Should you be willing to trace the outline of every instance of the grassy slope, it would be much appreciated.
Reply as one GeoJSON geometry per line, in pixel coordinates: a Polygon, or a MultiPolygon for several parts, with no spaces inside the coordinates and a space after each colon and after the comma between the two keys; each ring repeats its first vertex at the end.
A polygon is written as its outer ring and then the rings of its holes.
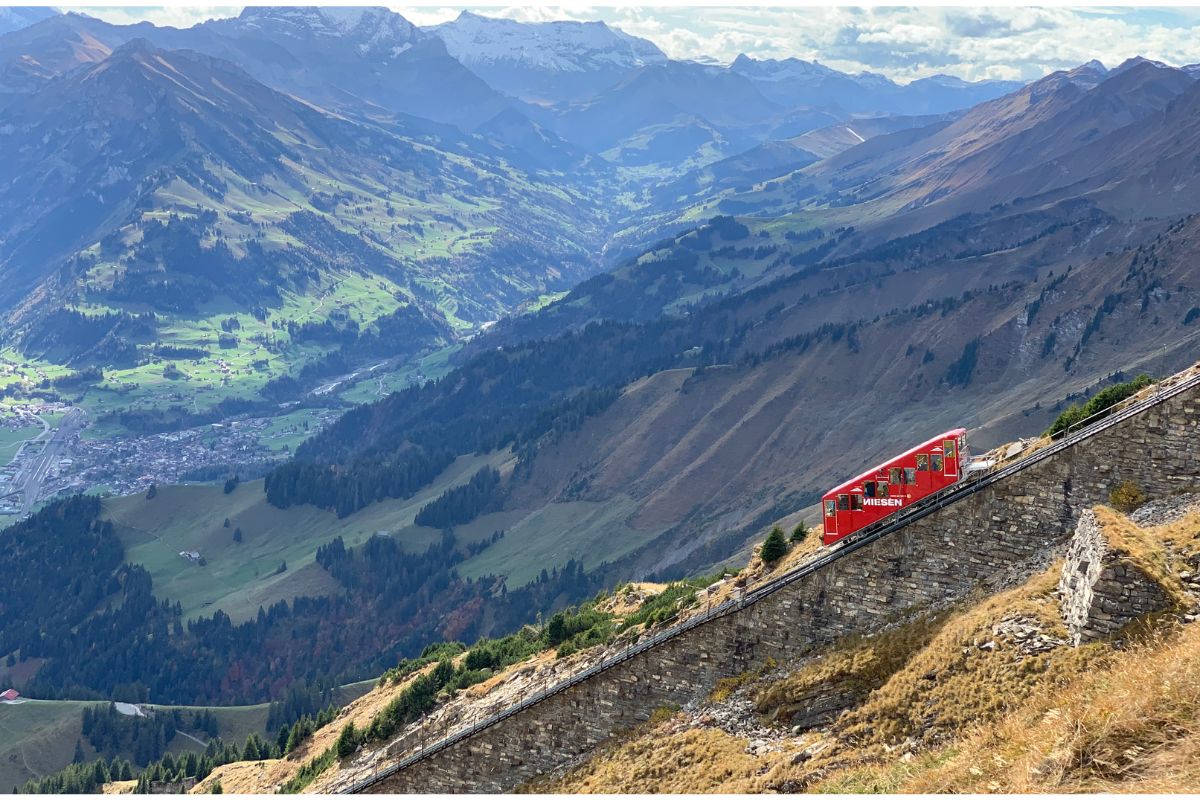
{"type": "MultiPolygon", "coordinates": [[[[259,606],[301,595],[319,595],[335,590],[337,585],[314,562],[316,548],[341,534],[348,546],[359,544],[379,531],[388,531],[416,553],[440,539],[440,531],[411,524],[417,510],[449,488],[466,482],[484,463],[500,468],[512,459],[508,453],[495,453],[486,457],[462,456],[435,481],[410,499],[382,501],[341,520],[334,513],[306,505],[281,510],[267,503],[260,480],[241,484],[228,496],[216,485],[162,486],[153,500],[141,495],[105,499],[106,516],[115,523],[130,562],[143,564],[153,575],[156,594],[183,604],[185,616],[210,613],[219,608],[238,621],[254,615],[259,606]],[[208,564],[199,567],[178,555],[183,550],[199,551],[208,564]],[[232,539],[237,527],[244,533],[240,544],[232,539]],[[276,568],[286,560],[288,571],[275,575],[276,568]]],[[[589,569],[622,556],[650,539],[658,531],[633,529],[624,521],[634,508],[629,498],[617,497],[605,502],[574,501],[486,515],[455,530],[461,543],[476,541],[504,529],[505,537],[462,564],[460,571],[465,577],[504,573],[514,588],[536,578],[541,570],[563,565],[574,556],[589,569]]],[[[291,415],[276,426],[281,433],[297,426],[291,415]]],[[[286,441],[301,434],[293,431],[274,441],[286,441]]]]}
{"type": "Polygon", "coordinates": [[[400,390],[414,383],[440,379],[452,370],[450,359],[461,347],[460,342],[437,350],[400,365],[397,369],[385,368],[371,372],[370,376],[341,388],[339,395],[344,401],[352,403],[372,403],[392,392],[400,390]]]}
{"type": "MultiPolygon", "coordinates": [[[[80,715],[83,707],[95,704],[89,701],[58,701],[33,700],[16,705],[0,704],[0,793],[35,776],[57,771],[71,762],[76,741],[80,739],[80,715]]],[[[219,736],[225,741],[241,743],[252,731],[267,736],[265,729],[269,707],[267,703],[252,706],[210,707],[217,719],[219,736]]],[[[359,683],[340,687],[336,700],[340,705],[350,702],[371,688],[371,682],[359,683]]],[[[171,752],[202,751],[202,747],[187,737],[176,735],[168,748],[171,752]]],[[[181,708],[186,716],[200,707],[154,706],[161,709],[181,708]]],[[[89,759],[97,754],[85,740],[83,749],[89,759]]]]}
{"type": "Polygon", "coordinates": [[[17,428],[0,427],[0,467],[7,466],[16,455],[23,443],[42,433],[42,428],[38,426],[24,426],[17,428]]]}
{"type": "Polygon", "coordinates": [[[441,537],[438,531],[411,525],[417,510],[449,487],[463,483],[486,462],[498,466],[511,457],[502,453],[486,457],[461,457],[432,484],[410,499],[379,502],[345,519],[308,505],[279,510],[267,503],[260,481],[243,483],[227,496],[218,485],[162,486],[153,500],[141,495],[106,499],[105,514],[115,523],[130,562],[143,564],[153,575],[156,595],[182,603],[186,616],[211,613],[219,607],[237,621],[255,614],[259,606],[300,595],[319,595],[335,589],[337,585],[314,562],[316,548],[341,534],[349,547],[382,530],[391,532],[416,553],[441,537]],[[184,550],[198,550],[207,561],[205,567],[194,564],[177,555],[184,550]],[[280,575],[273,574],[282,560],[287,562],[288,570],[280,575]],[[233,531],[242,528],[243,543],[233,542],[233,531]],[[231,527],[222,526],[227,516],[231,527]]]}
{"type": "Polygon", "coordinates": [[[0,791],[7,791],[33,776],[54,771],[70,763],[80,727],[80,711],[88,703],[73,701],[31,701],[16,705],[0,704],[0,791]]]}
{"type": "Polygon", "coordinates": [[[504,512],[485,516],[472,523],[467,530],[478,536],[487,536],[494,530],[505,530],[504,538],[462,564],[459,572],[468,578],[486,574],[506,574],[511,587],[521,586],[536,578],[541,570],[563,565],[572,558],[583,561],[585,569],[592,570],[604,562],[614,560],[652,539],[658,530],[634,530],[625,520],[637,507],[627,496],[616,496],[605,502],[572,501],[549,504],[532,512],[504,512]]]}
{"type": "MultiPolygon", "coordinates": [[[[119,409],[153,409],[178,404],[197,412],[228,398],[254,399],[259,391],[269,380],[298,372],[305,364],[318,359],[332,347],[291,342],[286,331],[271,327],[282,322],[321,322],[338,312],[364,326],[398,308],[397,297],[403,296],[399,285],[385,279],[348,273],[329,275],[307,294],[285,293],[283,304],[261,321],[227,303],[213,302],[197,314],[169,316],[158,332],[159,343],[167,346],[203,349],[207,355],[198,359],[173,359],[153,358],[149,363],[125,369],[106,369],[104,381],[85,392],[82,404],[96,415],[119,409]],[[238,339],[236,346],[220,348],[221,322],[236,318],[240,327],[232,332],[238,339]],[[162,375],[165,365],[173,364],[182,375],[173,379],[162,375]],[[263,337],[278,343],[271,350],[251,337],[263,337]]],[[[111,306],[91,305],[76,308],[92,315],[119,310],[111,306]]]]}

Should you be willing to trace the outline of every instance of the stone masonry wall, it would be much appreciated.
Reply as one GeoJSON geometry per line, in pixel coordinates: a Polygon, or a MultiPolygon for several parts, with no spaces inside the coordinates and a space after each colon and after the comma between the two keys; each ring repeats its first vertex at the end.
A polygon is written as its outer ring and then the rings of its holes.
{"type": "Polygon", "coordinates": [[[737,675],[771,658],[788,660],[845,635],[875,631],[913,611],[945,604],[976,590],[991,591],[1026,579],[1062,552],[1083,510],[1106,500],[1111,489],[1128,478],[1142,487],[1151,499],[1200,486],[1200,394],[1192,389],[878,541],[739,612],[698,627],[415,764],[369,789],[376,792],[505,792],[569,763],[613,735],[648,719],[655,709],[706,695],[720,678],[737,675]]]}
{"type": "Polygon", "coordinates": [[[1112,549],[1104,536],[1095,514],[1086,508],[1082,513],[1065,560],[1059,586],[1063,614],[1073,645],[1106,637],[1116,632],[1134,619],[1167,607],[1170,599],[1154,580],[1120,552],[1112,549]]]}

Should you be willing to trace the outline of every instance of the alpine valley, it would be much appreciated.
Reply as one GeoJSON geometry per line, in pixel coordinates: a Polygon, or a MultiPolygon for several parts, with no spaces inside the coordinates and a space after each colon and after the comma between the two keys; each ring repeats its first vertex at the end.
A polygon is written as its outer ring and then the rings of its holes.
{"type": "Polygon", "coordinates": [[[815,523],[825,488],[936,431],[965,426],[976,452],[1041,433],[1071,406],[1138,375],[1167,376],[1196,361],[1200,336],[1200,69],[1136,57],[1108,67],[1096,60],[1025,82],[930,76],[907,82],[792,57],[689,61],[600,21],[523,22],[469,13],[424,28],[377,8],[256,7],[182,29],[32,8],[0,9],[0,572],[0,681],[31,701],[0,706],[0,785],[44,791],[98,791],[101,784],[186,789],[224,763],[292,761],[293,768],[243,790],[302,789],[334,761],[337,709],[409,676],[454,669],[392,721],[399,725],[527,658],[584,651],[626,626],[661,623],[710,579],[754,559],[768,530],[815,523]]]}

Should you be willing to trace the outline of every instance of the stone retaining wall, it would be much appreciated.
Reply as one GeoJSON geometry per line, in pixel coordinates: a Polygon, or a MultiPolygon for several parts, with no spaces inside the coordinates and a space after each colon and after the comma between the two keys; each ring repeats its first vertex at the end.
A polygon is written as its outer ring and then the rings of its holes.
{"type": "Polygon", "coordinates": [[[1062,553],[1084,509],[1107,500],[1109,492],[1124,480],[1133,480],[1152,498],[1200,487],[1200,392],[1193,390],[1167,401],[864,548],[734,614],[700,626],[417,763],[370,788],[375,792],[505,792],[570,763],[613,735],[648,719],[655,709],[706,695],[720,678],[738,675],[770,658],[792,659],[843,636],[875,631],[915,611],[946,604],[975,591],[990,592],[1022,581],[1062,553]]]}
{"type": "Polygon", "coordinates": [[[1067,627],[1074,645],[1106,637],[1115,633],[1132,620],[1167,607],[1171,600],[1157,582],[1120,552],[1113,550],[1103,534],[1095,514],[1086,508],[1082,513],[1068,550],[1059,585],[1060,601],[1067,627]]]}

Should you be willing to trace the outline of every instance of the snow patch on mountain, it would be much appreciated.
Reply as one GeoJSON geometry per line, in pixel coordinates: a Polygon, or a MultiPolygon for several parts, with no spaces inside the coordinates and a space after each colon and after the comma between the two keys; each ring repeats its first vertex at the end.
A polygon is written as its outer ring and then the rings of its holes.
{"type": "Polygon", "coordinates": [[[844,77],[844,74],[816,62],[811,62],[796,58],[755,60],[741,53],[730,66],[731,70],[760,81],[789,81],[822,80],[831,76],[844,77]]]}
{"type": "Polygon", "coordinates": [[[362,54],[396,56],[427,36],[402,16],[385,8],[371,7],[299,7],[247,7],[237,19],[237,27],[247,30],[264,30],[297,38],[323,37],[344,39],[351,44],[362,54]]]}
{"type": "Polygon", "coordinates": [[[454,20],[424,29],[441,38],[452,55],[468,66],[491,65],[506,63],[537,69],[568,72],[583,72],[600,68],[634,69],[646,65],[667,62],[667,56],[652,43],[610,27],[603,22],[560,21],[536,23],[485,17],[464,11],[454,20]]]}

